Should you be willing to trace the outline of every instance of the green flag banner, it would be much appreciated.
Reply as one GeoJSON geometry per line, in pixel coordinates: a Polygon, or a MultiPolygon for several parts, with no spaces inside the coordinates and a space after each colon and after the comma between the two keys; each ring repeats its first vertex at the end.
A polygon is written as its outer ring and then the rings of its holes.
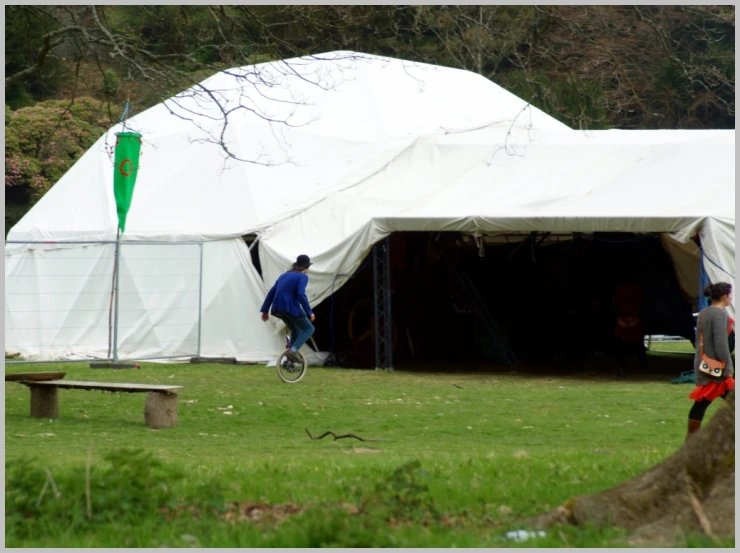
{"type": "Polygon", "coordinates": [[[125,230],[126,219],[132,200],[136,178],[138,172],[141,143],[141,134],[132,132],[121,132],[116,134],[117,138],[115,149],[114,186],[114,194],[116,202],[119,225],[122,234],[125,230]]]}

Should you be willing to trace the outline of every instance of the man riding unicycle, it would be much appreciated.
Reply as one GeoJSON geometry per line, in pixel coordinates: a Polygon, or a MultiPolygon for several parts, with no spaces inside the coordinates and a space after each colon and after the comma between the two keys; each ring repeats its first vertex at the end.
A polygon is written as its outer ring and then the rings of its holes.
{"type": "Polygon", "coordinates": [[[286,350],[278,360],[278,374],[285,381],[296,382],[302,377],[305,370],[306,358],[300,353],[300,349],[314,333],[315,329],[312,323],[315,319],[314,315],[305,292],[308,281],[307,271],[312,264],[308,255],[299,255],[290,269],[279,277],[267,295],[261,309],[261,317],[263,321],[268,321],[270,312],[283,321],[289,330],[290,334],[286,350]],[[285,358],[290,361],[287,365],[290,370],[295,364],[302,364],[303,368],[297,378],[291,378],[287,380],[281,372],[281,361],[285,358]]]}

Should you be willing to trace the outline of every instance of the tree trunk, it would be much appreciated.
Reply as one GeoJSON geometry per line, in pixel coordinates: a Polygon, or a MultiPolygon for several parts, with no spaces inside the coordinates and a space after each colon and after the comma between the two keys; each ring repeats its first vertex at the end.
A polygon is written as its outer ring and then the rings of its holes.
{"type": "Polygon", "coordinates": [[[535,520],[535,526],[542,528],[555,524],[583,525],[589,523],[624,528],[631,532],[633,544],[671,545],[688,533],[706,533],[710,538],[735,536],[735,396],[733,391],[706,426],[690,438],[678,452],[648,471],[609,490],[596,494],[571,498],[554,511],[540,516],[535,520]]]}

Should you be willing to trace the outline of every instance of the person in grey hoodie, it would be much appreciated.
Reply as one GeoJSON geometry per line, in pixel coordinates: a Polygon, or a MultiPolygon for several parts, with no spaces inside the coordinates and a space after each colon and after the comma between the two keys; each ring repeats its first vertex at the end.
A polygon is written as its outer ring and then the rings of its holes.
{"type": "Polygon", "coordinates": [[[688,397],[695,400],[688,417],[688,429],[686,439],[699,430],[708,407],[718,397],[725,399],[734,388],[734,371],[728,336],[734,329],[726,309],[732,302],[732,287],[730,283],[721,282],[708,285],[703,292],[705,296],[710,298],[711,304],[700,312],[698,319],[696,333],[696,353],[694,359],[694,368],[697,385],[688,397]],[[702,353],[711,359],[725,364],[721,374],[716,377],[707,374],[699,369],[702,362],[702,353]]]}

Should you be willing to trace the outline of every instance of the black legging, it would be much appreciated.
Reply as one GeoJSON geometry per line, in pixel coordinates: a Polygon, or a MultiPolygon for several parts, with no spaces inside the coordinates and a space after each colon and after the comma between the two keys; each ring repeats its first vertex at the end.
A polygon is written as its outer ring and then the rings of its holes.
{"type": "Polygon", "coordinates": [[[279,311],[273,311],[272,315],[280,319],[286,326],[289,332],[290,341],[292,342],[298,334],[295,328],[289,318],[284,316],[284,313],[279,311]]]}
{"type": "MultiPolygon", "coordinates": [[[[702,421],[708,408],[712,402],[711,400],[704,399],[700,401],[695,401],[694,404],[690,410],[688,418],[691,420],[702,421]]],[[[729,393],[729,391],[721,396],[724,401],[729,393]]]]}

